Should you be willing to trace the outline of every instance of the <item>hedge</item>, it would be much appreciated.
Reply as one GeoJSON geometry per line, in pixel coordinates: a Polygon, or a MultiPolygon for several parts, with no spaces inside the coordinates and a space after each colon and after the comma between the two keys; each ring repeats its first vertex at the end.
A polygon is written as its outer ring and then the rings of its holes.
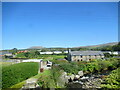
{"type": "Polygon", "coordinates": [[[16,84],[31,77],[32,76],[36,75],[38,72],[38,66],[39,68],[38,63],[34,62],[25,62],[27,63],[23,63],[15,64],[10,66],[4,67],[2,69],[2,88],[8,88],[15,84],[16,84]]]}

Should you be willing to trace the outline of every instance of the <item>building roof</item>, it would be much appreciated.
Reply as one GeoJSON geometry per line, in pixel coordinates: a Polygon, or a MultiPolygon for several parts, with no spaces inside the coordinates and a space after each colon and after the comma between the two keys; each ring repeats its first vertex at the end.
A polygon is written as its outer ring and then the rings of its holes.
{"type": "Polygon", "coordinates": [[[11,54],[13,54],[7,51],[2,51],[1,53],[0,51],[0,55],[11,54]]]}
{"type": "Polygon", "coordinates": [[[105,55],[100,51],[71,51],[70,54],[73,55],[105,55]]]}

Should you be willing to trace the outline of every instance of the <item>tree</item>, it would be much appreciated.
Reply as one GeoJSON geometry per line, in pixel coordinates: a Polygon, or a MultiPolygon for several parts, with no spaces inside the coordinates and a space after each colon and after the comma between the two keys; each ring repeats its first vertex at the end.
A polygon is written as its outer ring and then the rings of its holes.
{"type": "Polygon", "coordinates": [[[35,51],[35,55],[40,55],[39,51],[35,51]]]}
{"type": "Polygon", "coordinates": [[[115,45],[112,47],[113,51],[120,51],[120,44],[116,45],[115,45]]]}
{"type": "Polygon", "coordinates": [[[24,56],[28,58],[30,54],[31,53],[28,52],[24,53],[24,56]]]}
{"type": "Polygon", "coordinates": [[[111,57],[114,56],[109,53],[104,53],[104,56],[109,58],[110,57],[111,57]]]}
{"type": "Polygon", "coordinates": [[[13,48],[11,52],[12,52],[12,54],[18,53],[16,52],[18,51],[17,48],[13,48]]]}

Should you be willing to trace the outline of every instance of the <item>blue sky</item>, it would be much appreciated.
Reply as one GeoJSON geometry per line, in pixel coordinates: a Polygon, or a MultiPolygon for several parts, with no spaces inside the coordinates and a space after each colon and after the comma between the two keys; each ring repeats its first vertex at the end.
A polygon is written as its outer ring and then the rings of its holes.
{"type": "Polygon", "coordinates": [[[1,4],[3,5],[2,10],[2,26],[3,32],[2,30],[3,40],[3,49],[8,49],[17,48],[21,49],[22,48],[28,48],[32,46],[57,47],[73,47],[80,46],[93,45],[119,41],[118,40],[118,3],[116,2],[87,2],[57,2],[59,3],[51,2],[16,2],[17,3],[13,2],[8,3],[8,2],[1,4]]]}

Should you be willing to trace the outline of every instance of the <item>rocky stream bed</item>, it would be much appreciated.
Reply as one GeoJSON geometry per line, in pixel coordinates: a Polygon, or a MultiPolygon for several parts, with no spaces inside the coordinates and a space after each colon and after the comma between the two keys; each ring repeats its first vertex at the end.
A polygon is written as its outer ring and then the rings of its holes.
{"type": "Polygon", "coordinates": [[[72,80],[69,79],[69,81],[67,85],[67,88],[79,88],[83,89],[94,88],[100,89],[101,87],[101,83],[103,82],[107,75],[109,75],[110,71],[104,71],[100,73],[96,73],[86,74],[77,79],[77,77],[75,80],[75,78],[72,80]]]}

